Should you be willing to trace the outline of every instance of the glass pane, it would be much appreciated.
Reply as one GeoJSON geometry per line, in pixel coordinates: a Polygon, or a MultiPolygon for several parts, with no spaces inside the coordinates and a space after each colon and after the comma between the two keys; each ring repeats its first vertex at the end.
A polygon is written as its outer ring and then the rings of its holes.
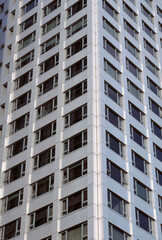
{"type": "Polygon", "coordinates": [[[7,211],[8,210],[9,210],[17,206],[18,206],[19,192],[17,192],[13,194],[8,197],[7,211]]]}
{"type": "Polygon", "coordinates": [[[152,101],[151,100],[152,106],[152,110],[155,114],[159,116],[159,108],[157,104],[156,104],[152,101]]]}
{"type": "Polygon", "coordinates": [[[73,180],[81,176],[82,171],[81,170],[81,164],[78,165],[73,167],[70,167],[69,170],[69,181],[73,180]]]}
{"type": "Polygon", "coordinates": [[[32,35],[29,36],[29,37],[23,40],[23,48],[24,48],[29,45],[32,41],[32,35]]]}
{"type": "Polygon", "coordinates": [[[28,4],[26,6],[26,13],[32,9],[33,7],[34,9],[34,0],[32,1],[28,4]]]}
{"type": "Polygon", "coordinates": [[[120,198],[113,194],[112,195],[112,209],[121,214],[123,214],[122,207],[122,202],[120,198]]]}
{"type": "Polygon", "coordinates": [[[69,213],[78,209],[81,208],[82,204],[81,206],[82,201],[81,198],[82,197],[81,192],[79,192],[74,194],[68,198],[68,211],[69,213]]]}
{"type": "Polygon", "coordinates": [[[81,227],[76,227],[78,228],[74,228],[70,230],[69,229],[67,236],[68,234],[67,239],[68,240],[81,240],[81,227]]]}
{"type": "Polygon", "coordinates": [[[134,85],[130,84],[130,91],[137,99],[138,97],[138,90],[134,85]]]}
{"type": "Polygon", "coordinates": [[[146,191],[146,187],[145,187],[138,182],[137,183],[137,195],[146,201],[147,201],[146,191]]]}
{"type": "Polygon", "coordinates": [[[45,72],[49,70],[53,67],[54,67],[54,59],[52,56],[52,58],[46,61],[45,64],[45,71],[44,69],[45,72]]]}
{"type": "Polygon", "coordinates": [[[140,122],[141,121],[140,112],[141,111],[137,110],[137,108],[135,108],[132,104],[131,106],[132,116],[140,122]]]}
{"type": "Polygon", "coordinates": [[[82,51],[82,39],[80,40],[74,44],[72,45],[71,50],[71,55],[73,55],[80,51],[81,49],[82,51]]]}
{"type": "Polygon", "coordinates": [[[15,131],[17,131],[23,128],[24,128],[25,124],[25,114],[24,116],[20,118],[17,120],[16,121],[15,127],[15,131]]]}
{"type": "Polygon", "coordinates": [[[73,100],[78,97],[82,95],[82,84],[80,84],[74,88],[72,88],[71,93],[71,100],[73,100]]]}
{"type": "Polygon", "coordinates": [[[106,49],[114,58],[115,56],[115,48],[107,42],[106,43],[106,49]]]}
{"type": "Polygon", "coordinates": [[[70,114],[70,125],[72,125],[81,120],[82,120],[82,108],[79,109],[74,112],[70,114]]]}
{"type": "Polygon", "coordinates": [[[45,177],[47,178],[44,178],[40,181],[38,183],[37,192],[37,196],[41,195],[49,191],[49,177],[45,177]]]}
{"type": "Polygon", "coordinates": [[[150,88],[157,96],[157,88],[155,84],[151,81],[150,82],[150,88]]]}
{"type": "Polygon", "coordinates": [[[54,18],[54,20],[47,24],[47,32],[51,30],[56,27],[56,20],[54,18]]]}
{"type": "Polygon", "coordinates": [[[47,151],[39,155],[39,167],[41,167],[47,164],[48,162],[49,164],[50,158],[50,150],[47,151]]]}
{"type": "Polygon", "coordinates": [[[75,150],[81,147],[82,145],[82,134],[80,134],[76,136],[71,139],[70,140],[70,152],[75,150]]]}
{"type": "Polygon", "coordinates": [[[52,108],[53,104],[52,101],[49,101],[49,102],[45,104],[42,108],[43,114],[42,115],[44,116],[52,112],[52,108]]]}
{"type": "Polygon", "coordinates": [[[113,12],[113,8],[111,6],[110,8],[110,4],[109,6],[105,1],[105,9],[107,12],[108,13],[113,17],[114,16],[113,12]]]}
{"type": "Polygon", "coordinates": [[[139,221],[140,227],[144,229],[149,232],[149,228],[148,217],[141,212],[139,210],[139,221]]]}
{"type": "Polygon", "coordinates": [[[51,136],[51,125],[49,125],[45,127],[41,130],[41,136],[40,141],[42,141],[51,136]]]}
{"type": "Polygon", "coordinates": [[[82,9],[82,4],[79,0],[72,8],[72,15],[76,14],[76,13],[82,9]]]}
{"type": "Polygon", "coordinates": [[[82,20],[80,21],[74,25],[72,27],[72,34],[76,33],[77,32],[82,29],[82,20]]]}
{"type": "Polygon", "coordinates": [[[162,162],[162,150],[160,148],[156,146],[156,155],[158,159],[162,162]]]}
{"type": "Polygon", "coordinates": [[[21,169],[21,165],[17,165],[19,166],[13,168],[12,170],[11,168],[11,173],[10,180],[11,182],[19,178],[20,178],[21,169]]]}
{"type": "Polygon", "coordinates": [[[133,130],[133,138],[135,142],[142,146],[142,135],[139,133],[134,129],[133,130]]]}
{"type": "Polygon", "coordinates": [[[47,222],[47,207],[41,209],[37,211],[36,212],[35,223],[35,227],[37,227],[47,222]]]}
{"type": "Polygon", "coordinates": [[[56,45],[56,38],[52,38],[51,40],[47,41],[46,46],[46,51],[50,50],[52,48],[56,45]]]}
{"type": "Polygon", "coordinates": [[[121,183],[121,176],[120,169],[115,166],[116,165],[111,164],[111,177],[118,182],[121,183]]]}
{"type": "Polygon", "coordinates": [[[29,72],[27,73],[21,77],[20,78],[19,84],[19,88],[28,83],[29,76],[29,72]]]}
{"type": "Polygon", "coordinates": [[[17,109],[21,108],[22,106],[26,105],[27,95],[28,94],[24,94],[24,95],[18,98],[17,101],[18,99],[17,104],[17,109]]]}
{"type": "Polygon", "coordinates": [[[16,223],[16,221],[12,221],[14,222],[11,222],[5,226],[5,232],[4,236],[5,234],[4,239],[10,239],[14,237],[15,237],[16,223]]]}
{"type": "Polygon", "coordinates": [[[111,99],[117,103],[117,92],[110,87],[108,89],[108,95],[111,99]]]}
{"type": "Polygon", "coordinates": [[[47,92],[52,89],[53,89],[53,78],[50,78],[49,80],[45,82],[43,86],[44,86],[43,89],[43,94],[47,92]]]}
{"type": "Polygon", "coordinates": [[[140,158],[136,153],[135,155],[135,164],[136,168],[137,168],[143,172],[144,172],[144,162],[142,158],[140,158]]]}
{"type": "Polygon", "coordinates": [[[114,126],[118,127],[118,117],[114,112],[109,109],[109,120],[114,126]]]}
{"type": "Polygon", "coordinates": [[[119,143],[114,137],[110,136],[110,148],[118,154],[119,154],[119,143]]]}
{"type": "Polygon", "coordinates": [[[79,61],[79,62],[72,66],[71,69],[71,77],[72,77],[78,74],[82,71],[82,61],[79,61]]]}
{"type": "Polygon", "coordinates": [[[21,140],[17,142],[13,145],[13,156],[23,151],[23,140],[21,140]]]}
{"type": "Polygon", "coordinates": [[[25,21],[25,25],[24,29],[26,29],[33,25],[33,17],[29,18],[29,19],[25,21]]]}
{"type": "Polygon", "coordinates": [[[22,67],[29,63],[30,61],[30,54],[27,55],[21,59],[21,67],[22,67]]]}
{"type": "Polygon", "coordinates": [[[53,1],[55,2],[51,2],[53,3],[49,5],[48,8],[48,13],[52,12],[53,11],[57,8],[57,0],[53,1]]]}
{"type": "Polygon", "coordinates": [[[124,236],[123,232],[118,229],[114,227],[113,228],[113,239],[116,240],[124,240],[124,236]]]}

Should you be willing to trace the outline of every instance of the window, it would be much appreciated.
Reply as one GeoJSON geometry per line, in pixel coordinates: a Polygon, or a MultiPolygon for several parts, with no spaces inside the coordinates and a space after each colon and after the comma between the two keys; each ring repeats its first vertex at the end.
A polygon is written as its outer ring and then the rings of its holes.
{"type": "Polygon", "coordinates": [[[38,5],[38,0],[31,0],[33,1],[29,1],[27,4],[22,7],[22,15],[23,15],[31,10],[36,6],[38,5]]]}
{"type": "Polygon", "coordinates": [[[130,135],[131,139],[135,140],[134,141],[145,149],[146,147],[146,137],[140,132],[132,126],[130,124],[130,135]]]}
{"type": "Polygon", "coordinates": [[[12,101],[12,111],[18,110],[20,108],[28,104],[29,102],[30,104],[31,98],[31,91],[28,92],[20,96],[16,99],[12,101]]]}
{"type": "Polygon", "coordinates": [[[40,75],[48,71],[52,68],[59,64],[59,53],[56,54],[50,58],[48,59],[44,62],[40,64],[40,75]]]}
{"type": "Polygon", "coordinates": [[[2,212],[4,212],[9,211],[9,210],[14,208],[22,204],[23,202],[23,189],[20,189],[20,190],[13,193],[9,195],[2,199],[2,212]]]}
{"type": "Polygon", "coordinates": [[[33,170],[37,170],[37,169],[42,167],[45,166],[45,165],[50,163],[55,160],[55,146],[54,146],[50,148],[49,148],[44,151],[33,157],[33,170]]]}
{"type": "Polygon", "coordinates": [[[123,199],[111,191],[109,190],[107,190],[107,191],[108,207],[112,209],[120,214],[124,217],[126,217],[124,218],[128,217],[128,211],[127,207],[128,203],[123,199]]]}
{"type": "Polygon", "coordinates": [[[60,5],[61,7],[61,0],[55,0],[53,1],[48,5],[44,8],[43,9],[43,16],[45,16],[49,14],[59,7],[60,5]]]}
{"type": "Polygon", "coordinates": [[[140,227],[145,230],[151,234],[153,234],[153,219],[138,209],[136,207],[135,211],[136,215],[136,225],[140,227]]]}
{"type": "Polygon", "coordinates": [[[33,25],[37,22],[37,14],[35,14],[29,18],[22,23],[20,25],[20,32],[23,32],[24,31],[33,25]]]}
{"type": "Polygon", "coordinates": [[[80,51],[87,47],[87,36],[84,36],[84,37],[73,43],[73,44],[66,48],[66,57],[68,58],[74,55],[80,51]]]}
{"type": "Polygon", "coordinates": [[[116,165],[108,159],[106,159],[107,169],[107,175],[111,177],[113,179],[119,183],[123,186],[126,186],[127,185],[127,181],[126,172],[118,166],[116,165]]]}
{"type": "Polygon", "coordinates": [[[129,235],[122,230],[118,228],[110,223],[109,224],[109,240],[118,240],[116,239],[120,240],[118,239],[123,240],[129,240],[129,235]]]}
{"type": "Polygon", "coordinates": [[[121,142],[115,137],[106,131],[106,146],[110,148],[112,150],[118,154],[122,157],[124,157],[124,144],[121,142]]]}
{"type": "Polygon", "coordinates": [[[78,191],[62,200],[62,215],[67,215],[67,214],[77,210],[78,209],[82,208],[86,206],[87,206],[88,202],[87,189],[83,189],[85,190],[78,191]]]}
{"type": "Polygon", "coordinates": [[[139,52],[140,52],[130,41],[125,38],[125,48],[134,56],[138,59],[139,59],[139,52]]]}
{"type": "Polygon", "coordinates": [[[76,85],[70,89],[65,92],[65,103],[67,103],[74,100],[75,99],[81,96],[87,92],[87,80],[84,81],[76,85]]]}
{"type": "Polygon", "coordinates": [[[59,44],[60,40],[60,33],[57,34],[53,37],[51,38],[47,41],[41,45],[41,54],[43,54],[48,51],[54,47],[59,44]]]}
{"type": "Polygon", "coordinates": [[[124,1],[123,4],[123,9],[131,19],[133,19],[136,23],[137,21],[137,14],[129,7],[131,6],[128,6],[124,1]]]}
{"type": "Polygon", "coordinates": [[[162,23],[158,22],[159,30],[161,33],[162,31],[162,23]]]}
{"type": "Polygon", "coordinates": [[[128,102],[129,112],[130,115],[132,116],[141,123],[144,124],[144,113],[140,110],[133,104],[130,102],[128,102]]]}
{"type": "Polygon", "coordinates": [[[71,25],[69,27],[68,26],[66,30],[67,32],[67,38],[73,35],[82,29],[87,26],[87,16],[84,16],[84,17],[80,19],[76,22],[75,22],[71,25]]]}
{"type": "Polygon", "coordinates": [[[88,229],[87,222],[85,222],[79,225],[75,226],[72,226],[74,227],[68,229],[63,232],[62,231],[62,236],[61,240],[88,240],[88,229]]]}
{"type": "Polygon", "coordinates": [[[161,139],[162,139],[162,128],[152,120],[151,121],[151,129],[154,134],[161,139]]]}
{"type": "Polygon", "coordinates": [[[147,175],[148,175],[148,164],[146,160],[144,159],[139,155],[135,152],[133,151],[131,151],[132,155],[132,165],[147,175]]]}
{"type": "Polygon", "coordinates": [[[156,158],[162,162],[162,149],[155,144],[153,144],[153,149],[154,155],[156,158]]]}
{"type": "Polygon", "coordinates": [[[123,128],[123,119],[115,112],[111,109],[109,108],[105,105],[105,119],[107,120],[120,130],[124,129],[123,128]]]}
{"type": "Polygon", "coordinates": [[[162,186],[162,172],[160,170],[156,169],[155,168],[156,178],[156,182],[162,186]]]}
{"type": "Polygon", "coordinates": [[[42,26],[42,35],[43,35],[47,33],[53,29],[60,24],[60,18],[61,18],[60,14],[54,18],[42,26]]]}
{"type": "Polygon", "coordinates": [[[117,21],[118,21],[118,17],[119,13],[105,0],[103,0],[102,3],[103,3],[103,7],[107,13],[117,21]]]}
{"type": "Polygon", "coordinates": [[[29,120],[30,114],[28,113],[24,115],[19,118],[18,118],[12,122],[10,124],[10,134],[13,134],[18,131],[24,128],[29,125],[29,120]]]}
{"type": "Polygon", "coordinates": [[[155,94],[160,97],[160,92],[161,90],[159,86],[148,77],[147,78],[147,85],[150,90],[155,94]]]}
{"type": "Polygon", "coordinates": [[[84,105],[74,110],[65,116],[64,117],[65,128],[69,127],[78,122],[82,120],[87,117],[87,105],[88,104],[84,105]]]}
{"type": "Polygon", "coordinates": [[[47,236],[49,237],[46,237],[40,240],[52,240],[52,236],[47,236]]]}
{"type": "Polygon", "coordinates": [[[30,34],[26,37],[22,39],[22,40],[18,42],[18,49],[19,51],[31,44],[31,43],[35,41],[36,31],[34,31],[34,32],[30,34]]]}
{"type": "Polygon", "coordinates": [[[147,202],[150,203],[150,200],[151,190],[140,182],[138,180],[134,179],[133,178],[134,184],[134,194],[135,194],[147,202]]]}
{"type": "Polygon", "coordinates": [[[38,86],[38,96],[40,96],[46,93],[56,87],[57,87],[58,83],[58,74],[55,75],[44,82],[38,86]]]}
{"type": "Polygon", "coordinates": [[[145,6],[141,4],[141,11],[143,14],[143,16],[144,14],[146,18],[153,23],[153,15],[146,9],[148,8],[143,7],[145,6]]]}
{"type": "Polygon", "coordinates": [[[51,175],[46,177],[36,182],[31,185],[31,198],[33,199],[53,190],[54,186],[54,174],[51,175]]]}
{"type": "Polygon", "coordinates": [[[25,176],[25,172],[26,164],[27,163],[23,162],[9,169],[4,172],[5,176],[4,177],[4,183],[9,184],[9,183],[14,181],[24,176],[25,176]]]}
{"type": "Polygon", "coordinates": [[[0,5],[0,15],[4,10],[4,3],[0,5]]]}
{"type": "Polygon", "coordinates": [[[117,69],[109,62],[104,58],[104,70],[113,78],[118,82],[120,82],[121,78],[121,72],[117,69]]]}
{"type": "Polygon", "coordinates": [[[134,38],[137,40],[138,40],[138,34],[137,30],[133,28],[131,24],[129,24],[124,18],[124,27],[127,32],[134,38]]]}
{"type": "Polygon", "coordinates": [[[127,80],[127,90],[135,97],[139,100],[142,101],[142,91],[128,79],[127,80]]]}
{"type": "Polygon", "coordinates": [[[150,36],[154,41],[155,39],[155,33],[143,20],[142,22],[142,27],[144,31],[145,31],[148,36],[150,36]]]}
{"type": "Polygon", "coordinates": [[[151,7],[152,7],[152,0],[145,0],[146,3],[151,7]]]}
{"type": "Polygon", "coordinates": [[[34,212],[30,214],[29,213],[30,222],[29,226],[29,230],[36,228],[44,224],[52,221],[53,215],[53,204],[49,205],[37,210],[34,212]]]}
{"type": "Polygon", "coordinates": [[[63,182],[64,184],[84,175],[87,174],[87,158],[86,158],[82,160],[79,160],[81,161],[75,163],[64,169],[63,170],[63,182]]]}
{"type": "Polygon", "coordinates": [[[162,19],[162,10],[158,5],[157,8],[157,13],[162,19]]]}
{"type": "Polygon", "coordinates": [[[120,106],[122,106],[122,95],[115,89],[105,81],[104,84],[104,86],[105,94],[109,97],[120,106]]]}
{"type": "Polygon", "coordinates": [[[149,107],[157,116],[161,117],[162,115],[162,110],[158,104],[154,102],[150,97],[149,100],[149,107]]]}
{"type": "Polygon", "coordinates": [[[111,35],[118,41],[119,41],[119,30],[118,30],[109,22],[103,17],[103,28],[111,35]]]}
{"type": "Polygon", "coordinates": [[[87,130],[84,131],[79,133],[64,141],[64,155],[76,150],[79,148],[80,148],[87,144],[87,130]]]}
{"type": "Polygon", "coordinates": [[[78,1],[69,8],[67,10],[67,18],[69,18],[74,15],[87,6],[87,0],[80,0],[78,1]]]}
{"type": "Polygon", "coordinates": [[[21,219],[16,219],[18,220],[15,220],[5,225],[0,228],[0,239],[3,240],[10,239],[15,237],[19,235],[20,235],[20,229],[21,223],[21,219]]]}
{"type": "Polygon", "coordinates": [[[103,46],[105,50],[113,56],[116,60],[120,61],[120,57],[118,56],[120,56],[120,52],[113,44],[112,46],[112,42],[111,44],[104,36],[103,39],[103,46]]]}
{"type": "Polygon", "coordinates": [[[147,58],[145,58],[145,63],[147,68],[157,77],[159,77],[159,68],[155,65],[147,58]]]}
{"type": "Polygon", "coordinates": [[[22,75],[14,81],[14,90],[16,90],[22,87],[31,81],[32,81],[33,75],[33,69],[29,71],[22,75]]]}
{"type": "Polygon", "coordinates": [[[32,51],[20,58],[21,59],[16,60],[16,70],[17,70],[23,67],[29,63],[34,60],[34,50],[32,51]]]}
{"type": "Polygon", "coordinates": [[[35,132],[35,142],[36,144],[43,141],[48,138],[55,134],[56,134],[56,119],[55,121],[47,125],[46,125],[40,129],[35,132]]]}
{"type": "Polygon", "coordinates": [[[19,140],[6,148],[8,148],[8,156],[6,157],[10,158],[26,150],[27,148],[28,137],[27,136],[19,140]]]}
{"type": "Polygon", "coordinates": [[[158,201],[159,207],[159,211],[162,212],[162,198],[159,194],[158,197],[158,201]]]}
{"type": "Polygon", "coordinates": [[[37,119],[39,119],[43,117],[56,110],[57,108],[57,97],[56,97],[52,99],[47,102],[46,101],[43,105],[39,106],[36,110],[37,110],[37,119]]]}
{"type": "Polygon", "coordinates": [[[137,66],[132,63],[134,62],[132,62],[128,59],[126,57],[126,67],[128,70],[129,71],[137,78],[140,80],[141,80],[141,71],[137,66]]]}
{"type": "Polygon", "coordinates": [[[83,71],[87,69],[87,58],[88,57],[84,58],[74,64],[65,70],[66,74],[66,80],[67,80],[75,76],[83,71]]]}

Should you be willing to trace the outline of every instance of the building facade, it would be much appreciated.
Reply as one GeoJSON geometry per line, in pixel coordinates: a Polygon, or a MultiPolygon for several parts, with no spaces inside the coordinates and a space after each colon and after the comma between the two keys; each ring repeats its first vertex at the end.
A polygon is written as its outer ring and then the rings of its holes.
{"type": "Polygon", "coordinates": [[[1,0],[0,5],[0,150],[1,158],[0,165],[1,169],[0,214],[0,240],[14,239],[23,240],[162,240],[162,81],[162,0],[56,0],[1,0]]]}

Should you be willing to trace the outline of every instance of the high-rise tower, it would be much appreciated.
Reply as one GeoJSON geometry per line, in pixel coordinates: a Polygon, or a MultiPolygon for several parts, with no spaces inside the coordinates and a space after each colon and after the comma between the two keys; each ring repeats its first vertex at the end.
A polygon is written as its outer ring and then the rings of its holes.
{"type": "Polygon", "coordinates": [[[26,0],[1,0],[0,5],[0,158],[1,179],[0,204],[0,240],[14,239],[20,240],[162,240],[162,81],[161,65],[162,61],[162,0],[26,0]]]}

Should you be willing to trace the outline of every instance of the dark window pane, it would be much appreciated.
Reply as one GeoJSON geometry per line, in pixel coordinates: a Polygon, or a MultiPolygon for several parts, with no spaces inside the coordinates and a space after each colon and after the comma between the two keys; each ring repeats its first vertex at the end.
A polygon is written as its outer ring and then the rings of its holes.
{"type": "Polygon", "coordinates": [[[27,98],[27,94],[24,94],[24,95],[18,98],[17,101],[17,109],[18,109],[25,105],[26,103],[27,98]]]}
{"type": "Polygon", "coordinates": [[[26,5],[26,13],[32,9],[33,7],[34,9],[34,1],[31,1],[30,3],[26,5]]]}
{"type": "Polygon", "coordinates": [[[9,210],[17,206],[18,206],[19,194],[19,192],[17,192],[13,194],[9,196],[8,195],[8,199],[7,210],[9,210]]]}
{"type": "Polygon", "coordinates": [[[68,198],[68,212],[71,212],[76,210],[80,208],[81,208],[81,192],[79,192],[74,194],[68,198]]]}
{"type": "Polygon", "coordinates": [[[137,110],[137,108],[136,108],[132,105],[131,104],[132,116],[139,121],[141,121],[140,116],[140,112],[141,111],[137,110]]]}
{"type": "Polygon", "coordinates": [[[25,122],[25,116],[22,117],[16,120],[15,127],[15,131],[17,131],[23,128],[24,128],[25,122]]]}
{"type": "Polygon", "coordinates": [[[39,210],[36,212],[35,223],[35,227],[37,227],[47,222],[47,207],[46,207],[44,208],[43,208],[39,210]]]}
{"type": "Polygon", "coordinates": [[[70,140],[70,152],[75,150],[81,147],[82,145],[82,134],[80,134],[76,136],[71,139],[70,140]]]}
{"type": "Polygon", "coordinates": [[[142,146],[142,138],[141,134],[134,129],[133,130],[133,138],[135,142],[142,146]]]}
{"type": "Polygon", "coordinates": [[[19,84],[19,88],[23,86],[28,83],[29,75],[29,73],[26,74],[21,77],[20,76],[19,84]]]}
{"type": "Polygon", "coordinates": [[[21,169],[21,165],[17,165],[19,166],[15,167],[12,169],[11,170],[10,182],[11,182],[19,178],[20,178],[21,169]]]}
{"type": "Polygon", "coordinates": [[[45,71],[44,69],[45,72],[49,70],[53,67],[54,67],[54,58],[52,58],[48,60],[45,62],[45,71]]]}
{"type": "Polygon", "coordinates": [[[13,156],[23,151],[23,140],[21,140],[17,142],[13,145],[13,156]]]}
{"type": "Polygon", "coordinates": [[[47,178],[43,178],[42,180],[38,182],[37,191],[37,196],[41,195],[49,191],[49,177],[45,177],[47,178]]]}
{"type": "Polygon", "coordinates": [[[82,120],[82,108],[79,109],[74,112],[70,114],[70,125],[72,125],[81,120],[82,120]]]}
{"type": "Polygon", "coordinates": [[[14,237],[15,237],[16,223],[16,221],[12,221],[14,222],[11,222],[5,226],[5,235],[4,239],[7,239],[5,240],[10,239],[14,237]]]}
{"type": "Polygon", "coordinates": [[[154,134],[160,138],[162,138],[161,130],[162,131],[161,129],[157,124],[153,123],[154,133],[154,134]]]}
{"type": "Polygon", "coordinates": [[[111,99],[117,103],[117,92],[110,87],[108,89],[108,95],[111,99]]]}
{"type": "Polygon", "coordinates": [[[121,214],[122,214],[122,203],[121,199],[114,194],[112,194],[112,209],[116,211],[121,214]]]}
{"type": "Polygon", "coordinates": [[[121,183],[121,178],[120,169],[115,166],[116,165],[111,164],[111,177],[118,182],[121,183]]]}
{"type": "Polygon", "coordinates": [[[79,61],[79,62],[72,66],[71,69],[71,77],[72,77],[78,74],[82,71],[82,61],[79,61]]]}
{"type": "Polygon", "coordinates": [[[143,199],[143,200],[147,201],[146,191],[146,187],[145,187],[138,182],[137,183],[137,195],[143,199]]]}
{"type": "Polygon", "coordinates": [[[155,103],[153,101],[151,102],[152,104],[152,110],[155,114],[159,116],[159,106],[155,103]]]}
{"type": "Polygon", "coordinates": [[[43,94],[47,92],[53,88],[53,78],[50,79],[44,83],[43,94]]]}
{"type": "Polygon", "coordinates": [[[145,171],[144,166],[144,161],[139,155],[135,154],[135,167],[142,171],[143,173],[145,171]]]}
{"type": "Polygon", "coordinates": [[[26,29],[33,25],[33,17],[30,18],[25,21],[25,29],[26,29]]]}
{"type": "Polygon", "coordinates": [[[80,51],[81,49],[82,51],[82,39],[80,39],[80,40],[73,44],[71,50],[71,55],[73,55],[80,51]]]}
{"type": "Polygon", "coordinates": [[[118,127],[118,118],[117,114],[116,114],[112,111],[109,109],[109,121],[114,125],[117,127],[118,127]]]}
{"type": "Polygon", "coordinates": [[[162,150],[158,147],[156,145],[156,155],[159,160],[162,161],[162,150]]]}
{"type": "Polygon", "coordinates": [[[80,0],[79,2],[78,2],[75,4],[74,5],[72,8],[72,15],[76,14],[76,13],[82,9],[82,4],[80,0]]]}
{"type": "Polygon", "coordinates": [[[114,151],[119,154],[119,143],[114,137],[110,136],[110,148],[114,151]]]}
{"type": "Polygon", "coordinates": [[[41,130],[41,136],[40,141],[42,141],[51,136],[51,125],[49,125],[45,127],[41,130]]]}
{"type": "Polygon", "coordinates": [[[162,173],[159,172],[159,184],[162,185],[162,173]]]}
{"type": "Polygon", "coordinates": [[[50,150],[47,151],[39,155],[39,168],[47,164],[50,160],[50,150]]]}
{"type": "Polygon", "coordinates": [[[82,95],[82,86],[80,83],[79,85],[72,89],[71,92],[71,100],[73,100],[78,97],[82,95]]]}
{"type": "Polygon", "coordinates": [[[113,239],[116,240],[124,240],[124,235],[122,231],[114,227],[113,228],[113,239]]]}
{"type": "Polygon", "coordinates": [[[149,232],[149,228],[148,217],[141,212],[139,210],[139,221],[140,227],[144,229],[149,232]]]}
{"type": "Polygon", "coordinates": [[[81,176],[82,171],[81,166],[81,164],[78,165],[74,167],[71,167],[69,170],[69,181],[73,180],[81,176]]]}

